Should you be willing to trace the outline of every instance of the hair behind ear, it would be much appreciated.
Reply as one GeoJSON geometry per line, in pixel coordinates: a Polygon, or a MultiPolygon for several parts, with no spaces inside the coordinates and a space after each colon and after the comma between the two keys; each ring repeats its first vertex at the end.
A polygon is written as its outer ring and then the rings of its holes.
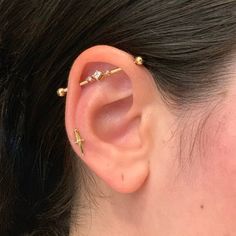
{"type": "MultiPolygon", "coordinates": [[[[53,89],[54,80],[46,79],[47,76],[42,76],[40,81],[30,73],[36,72],[36,67],[40,68],[40,66],[46,68],[41,59],[37,63],[35,58],[31,61],[32,58],[21,48],[22,54],[18,55],[14,50],[13,46],[15,39],[11,36],[16,32],[11,27],[17,27],[16,21],[19,16],[19,14],[11,18],[6,14],[12,14],[19,9],[18,1],[11,2],[11,8],[8,1],[2,1],[0,5],[1,42],[0,51],[0,105],[1,109],[0,128],[0,235],[8,236],[25,235],[29,236],[34,235],[61,235],[67,236],[69,232],[72,199],[74,192],[74,185],[73,160],[65,132],[63,111],[65,104],[56,97],[53,89]],[[31,66],[31,72],[28,71],[31,66]],[[6,20],[9,20],[8,25],[6,20]]],[[[31,7],[25,7],[24,11],[30,11],[31,7]]],[[[27,44],[29,37],[27,36],[23,41],[27,44]]],[[[26,29],[29,26],[25,21],[23,25],[26,29]]]]}

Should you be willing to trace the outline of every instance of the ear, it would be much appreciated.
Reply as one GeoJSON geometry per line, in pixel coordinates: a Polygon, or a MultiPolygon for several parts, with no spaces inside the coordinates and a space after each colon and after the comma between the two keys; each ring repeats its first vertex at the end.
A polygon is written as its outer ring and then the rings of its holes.
{"type": "Polygon", "coordinates": [[[69,75],[68,90],[66,100],[66,128],[69,139],[73,149],[83,160],[90,169],[113,189],[120,192],[127,193],[133,192],[139,189],[143,184],[149,174],[149,160],[153,145],[153,139],[151,134],[152,124],[150,121],[150,116],[156,95],[156,87],[151,74],[144,66],[134,64],[134,57],[125,52],[113,47],[100,45],[90,48],[85,51],[76,59],[69,75]],[[114,74],[104,80],[93,82],[81,87],[80,83],[97,70],[104,71],[113,69],[118,67],[123,70],[118,73],[114,74]],[[85,140],[83,144],[84,151],[84,155],[81,155],[81,149],[75,142],[74,128],[78,129],[81,136],[85,140]]]}

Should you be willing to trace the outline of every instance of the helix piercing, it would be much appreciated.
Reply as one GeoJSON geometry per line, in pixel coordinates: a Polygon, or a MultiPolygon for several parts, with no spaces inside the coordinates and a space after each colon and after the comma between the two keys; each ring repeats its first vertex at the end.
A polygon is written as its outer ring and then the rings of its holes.
{"type": "Polygon", "coordinates": [[[59,88],[57,91],[57,95],[60,97],[64,97],[65,96],[67,92],[67,88],[59,88]]]}
{"type": "Polygon", "coordinates": [[[75,137],[76,141],[75,139],[75,144],[78,144],[80,148],[82,155],[84,155],[83,142],[85,142],[85,141],[81,136],[78,130],[79,129],[74,129],[74,133],[75,137]]]}
{"type": "Polygon", "coordinates": [[[99,81],[106,78],[107,77],[119,72],[123,69],[120,68],[116,68],[110,71],[107,70],[106,72],[102,72],[98,70],[96,70],[92,76],[88,76],[85,80],[80,83],[80,85],[81,87],[87,84],[92,82],[99,81]]]}
{"type": "Polygon", "coordinates": [[[143,58],[139,56],[135,58],[134,63],[137,65],[143,65],[143,58]]]}
{"type": "MultiPolygon", "coordinates": [[[[95,71],[93,75],[87,77],[84,81],[80,82],[80,85],[81,87],[92,82],[99,81],[104,79],[108,77],[121,71],[122,71],[122,69],[118,67],[118,68],[113,69],[109,71],[110,70],[108,70],[104,72],[97,70],[95,71]]],[[[57,95],[61,97],[64,97],[67,93],[68,89],[66,88],[59,88],[57,91],[57,95]]],[[[143,58],[139,56],[135,58],[134,59],[134,63],[137,65],[143,65],[143,58]]]]}

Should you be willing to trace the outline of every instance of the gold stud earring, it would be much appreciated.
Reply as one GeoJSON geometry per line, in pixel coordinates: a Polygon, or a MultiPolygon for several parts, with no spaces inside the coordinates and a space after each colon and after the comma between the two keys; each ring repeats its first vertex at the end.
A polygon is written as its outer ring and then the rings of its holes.
{"type": "Polygon", "coordinates": [[[79,129],[74,129],[74,133],[75,137],[76,141],[75,139],[75,144],[78,144],[80,148],[82,155],[84,155],[83,142],[85,142],[85,141],[81,136],[78,130],[79,129]]]}
{"type": "MultiPolygon", "coordinates": [[[[109,71],[102,72],[98,70],[95,71],[93,75],[87,77],[84,81],[80,82],[80,85],[81,87],[92,82],[99,81],[108,77],[112,75],[121,71],[122,71],[122,69],[118,67],[118,68],[113,69],[109,71]]],[[[58,96],[63,97],[67,94],[67,88],[59,88],[57,91],[58,96]]],[[[134,58],[134,63],[137,65],[143,65],[143,61],[144,62],[142,57],[138,56],[139,57],[134,58]]]]}

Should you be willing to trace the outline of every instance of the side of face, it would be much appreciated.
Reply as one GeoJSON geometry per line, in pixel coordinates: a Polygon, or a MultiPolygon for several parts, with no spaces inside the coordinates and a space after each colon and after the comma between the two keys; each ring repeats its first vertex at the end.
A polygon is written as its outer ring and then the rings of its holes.
{"type": "MultiPolygon", "coordinates": [[[[188,110],[180,112],[180,116],[174,114],[168,104],[163,101],[161,94],[156,87],[152,74],[143,67],[139,67],[133,63],[133,57],[118,49],[107,46],[96,46],[89,49],[77,58],[71,70],[69,78],[66,105],[66,129],[72,148],[98,180],[104,184],[103,190],[114,194],[119,199],[120,205],[116,203],[118,215],[122,216],[122,220],[130,221],[130,212],[139,217],[134,217],[137,221],[137,231],[141,229],[144,225],[150,236],[158,234],[174,236],[185,235],[189,236],[232,235],[236,230],[234,222],[236,215],[236,157],[236,110],[234,106],[236,102],[236,86],[232,85],[231,90],[217,100],[196,106],[190,106],[188,110]],[[103,70],[111,69],[115,67],[123,68],[123,72],[111,78],[92,85],[84,89],[79,87],[79,81],[98,69],[103,70]],[[80,148],[75,144],[73,131],[74,127],[78,129],[85,140],[84,151],[84,156],[81,156],[80,148]]],[[[114,206],[110,206],[114,212],[114,206]]]]}
{"type": "Polygon", "coordinates": [[[152,188],[157,190],[152,196],[152,200],[158,209],[154,215],[155,217],[160,218],[159,212],[165,212],[164,216],[166,216],[164,222],[171,222],[174,234],[169,232],[163,223],[162,227],[164,235],[197,235],[228,235],[233,235],[236,231],[236,226],[234,220],[236,216],[236,111],[235,107],[236,101],[236,90],[233,88],[221,98],[192,110],[187,111],[183,119],[177,119],[175,124],[179,124],[171,131],[175,134],[168,142],[162,141],[166,144],[161,149],[165,153],[160,153],[156,148],[156,157],[153,156],[152,168],[150,172],[153,177],[152,188]]]}

